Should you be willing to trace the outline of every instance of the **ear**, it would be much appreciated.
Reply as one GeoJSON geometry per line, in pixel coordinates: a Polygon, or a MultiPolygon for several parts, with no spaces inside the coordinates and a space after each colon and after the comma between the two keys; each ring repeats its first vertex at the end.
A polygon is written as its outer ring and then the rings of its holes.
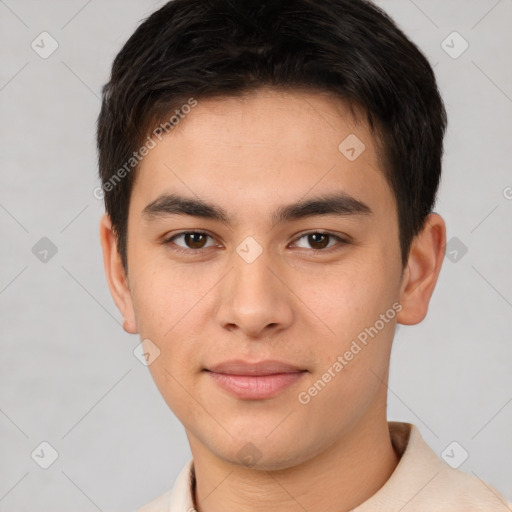
{"type": "Polygon", "coordinates": [[[112,228],[112,224],[109,216],[105,213],[100,220],[100,237],[103,253],[103,258],[105,271],[110,291],[116,305],[123,317],[123,329],[127,332],[133,334],[138,333],[132,300],[127,277],[123,267],[122,262],[117,245],[117,238],[112,228]]]}
{"type": "Polygon", "coordinates": [[[426,316],[430,299],[434,290],[441,268],[444,257],[446,241],[446,229],[444,220],[438,214],[430,214],[425,220],[424,226],[420,233],[415,236],[412,242],[407,264],[403,276],[400,293],[400,303],[402,307],[397,316],[398,323],[405,325],[419,324],[426,316]]]}

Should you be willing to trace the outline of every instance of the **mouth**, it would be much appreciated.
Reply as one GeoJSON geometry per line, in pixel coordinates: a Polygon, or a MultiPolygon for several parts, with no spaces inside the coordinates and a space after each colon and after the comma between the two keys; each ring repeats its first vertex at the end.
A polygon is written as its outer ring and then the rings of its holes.
{"type": "Polygon", "coordinates": [[[221,388],[237,398],[251,400],[270,399],[302,379],[307,370],[282,362],[274,360],[269,360],[252,363],[241,360],[230,360],[214,366],[204,369],[208,376],[221,388]]]}

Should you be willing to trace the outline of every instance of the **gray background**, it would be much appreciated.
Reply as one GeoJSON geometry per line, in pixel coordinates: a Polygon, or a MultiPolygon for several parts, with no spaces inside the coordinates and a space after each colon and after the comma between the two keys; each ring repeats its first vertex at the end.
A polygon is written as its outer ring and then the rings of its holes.
{"type": "MultiPolygon", "coordinates": [[[[95,124],[100,105],[99,96],[114,57],[141,20],[165,2],[144,0],[89,0],[58,1],[0,0],[0,220],[1,234],[0,297],[1,319],[0,394],[0,511],[118,511],[135,509],[168,489],[190,454],[183,428],[164,403],[150,377],[149,371],[132,355],[139,337],[125,333],[105,280],[97,227],[103,206],[91,193],[98,184],[95,145],[95,124]],[[42,31],[48,31],[60,46],[45,60],[30,47],[42,31]],[[43,237],[49,238],[59,251],[43,263],[31,249],[43,237]],[[45,440],[58,452],[58,459],[46,470],[37,465],[51,452],[38,446],[45,440]]],[[[435,68],[449,116],[444,173],[437,209],[446,219],[451,243],[427,319],[418,326],[399,328],[393,352],[389,397],[389,418],[416,423],[428,444],[439,454],[453,441],[460,443],[453,452],[460,460],[464,448],[470,455],[459,469],[485,480],[512,501],[512,284],[511,259],[512,175],[511,171],[512,85],[512,0],[384,0],[379,2],[426,54],[435,68]],[[451,32],[456,31],[470,44],[467,50],[455,59],[465,43],[451,32]]]]}

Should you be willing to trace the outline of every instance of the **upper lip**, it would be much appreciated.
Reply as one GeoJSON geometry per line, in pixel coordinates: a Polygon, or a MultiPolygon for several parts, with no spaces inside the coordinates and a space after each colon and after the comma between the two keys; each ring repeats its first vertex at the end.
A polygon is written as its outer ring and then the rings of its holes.
{"type": "Polygon", "coordinates": [[[287,373],[294,373],[304,371],[306,371],[296,366],[276,360],[267,360],[256,362],[249,362],[238,359],[236,360],[231,360],[206,368],[206,370],[217,373],[236,375],[269,375],[287,373]]]}

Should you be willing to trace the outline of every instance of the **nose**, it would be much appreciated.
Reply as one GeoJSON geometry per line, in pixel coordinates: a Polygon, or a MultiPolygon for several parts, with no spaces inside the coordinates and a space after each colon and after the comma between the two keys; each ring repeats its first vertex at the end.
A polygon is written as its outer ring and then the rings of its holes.
{"type": "Polygon", "coordinates": [[[257,337],[266,336],[275,331],[286,329],[293,322],[292,293],[286,285],[286,280],[279,270],[278,262],[273,262],[269,252],[264,250],[254,261],[247,260],[235,253],[232,259],[233,265],[231,270],[223,280],[219,292],[219,306],[217,310],[217,320],[222,327],[232,331],[238,329],[248,337],[257,337]]]}

